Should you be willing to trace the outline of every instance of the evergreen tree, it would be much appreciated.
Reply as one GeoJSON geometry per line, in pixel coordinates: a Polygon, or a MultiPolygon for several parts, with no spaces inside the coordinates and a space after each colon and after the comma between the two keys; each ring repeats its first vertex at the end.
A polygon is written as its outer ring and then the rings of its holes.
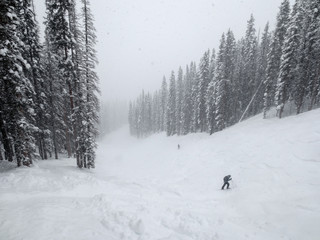
{"type": "MultiPolygon", "coordinates": [[[[257,81],[260,81],[262,84],[266,82],[266,70],[268,62],[267,61],[270,50],[271,35],[269,31],[269,23],[267,23],[264,29],[264,31],[262,35],[261,42],[259,46],[258,54],[257,73],[257,81]]],[[[256,103],[254,107],[256,112],[262,109],[263,109],[264,88],[260,87],[258,91],[256,99],[256,103]]]]}
{"type": "MultiPolygon", "coordinates": [[[[85,89],[85,118],[82,118],[82,124],[86,126],[86,130],[82,140],[86,143],[82,148],[86,150],[82,154],[84,154],[84,166],[89,168],[91,167],[95,167],[95,158],[96,138],[98,133],[97,126],[98,122],[99,102],[97,95],[99,93],[98,82],[98,77],[95,71],[95,67],[97,63],[96,52],[94,48],[96,43],[95,29],[93,25],[93,18],[88,0],[82,0],[83,7],[82,10],[84,22],[84,52],[83,56],[84,58],[82,62],[83,64],[83,73],[85,89]]],[[[81,162],[78,162],[78,166],[81,167],[81,162]]]]}
{"type": "Polygon", "coordinates": [[[139,113],[138,122],[138,136],[143,137],[145,136],[146,128],[146,122],[145,124],[146,118],[145,119],[146,114],[146,110],[145,97],[144,90],[143,90],[141,95],[140,96],[140,101],[138,103],[138,109],[139,113]]]}
{"type": "Polygon", "coordinates": [[[311,110],[315,104],[315,103],[319,102],[320,92],[320,80],[319,76],[320,72],[319,65],[320,67],[320,57],[319,59],[320,53],[320,0],[311,0],[307,2],[307,13],[304,18],[310,18],[305,21],[310,23],[304,27],[307,27],[306,43],[306,47],[305,49],[308,62],[308,79],[307,90],[308,106],[308,110],[311,110]]]}
{"type": "Polygon", "coordinates": [[[33,102],[34,88],[31,81],[27,78],[31,67],[24,53],[25,46],[23,40],[24,35],[19,27],[22,23],[21,14],[21,1],[14,0],[10,1],[0,1],[0,47],[0,87],[1,91],[0,100],[0,125],[2,138],[5,151],[5,158],[13,162],[14,152],[18,166],[25,165],[30,165],[32,162],[32,156],[35,151],[34,146],[34,115],[33,102]]]}
{"type": "Polygon", "coordinates": [[[227,82],[226,83],[226,89],[225,89],[228,100],[229,101],[225,103],[227,111],[226,112],[226,120],[227,125],[230,125],[236,122],[235,116],[233,113],[235,112],[235,108],[237,105],[237,101],[236,103],[237,98],[235,97],[236,93],[237,92],[233,90],[236,89],[235,72],[235,68],[236,62],[235,64],[236,55],[235,57],[236,51],[236,44],[233,32],[229,29],[226,35],[226,39],[224,51],[223,56],[224,54],[224,77],[227,82]]]}
{"type": "Polygon", "coordinates": [[[167,112],[167,135],[170,136],[176,134],[176,84],[174,72],[172,71],[170,79],[169,94],[167,112]]]}
{"type": "Polygon", "coordinates": [[[163,78],[161,90],[161,98],[160,115],[160,131],[166,131],[167,127],[166,125],[167,123],[167,111],[168,97],[168,93],[166,79],[164,76],[163,78]]]}
{"type": "Polygon", "coordinates": [[[217,62],[216,77],[215,82],[216,80],[216,89],[217,87],[215,100],[216,100],[216,106],[215,119],[217,132],[225,128],[227,124],[227,110],[228,112],[227,105],[228,101],[227,96],[227,92],[228,84],[227,80],[225,76],[226,71],[225,70],[226,68],[225,63],[225,50],[226,44],[225,35],[223,32],[220,42],[219,50],[217,58],[217,62]]]}
{"type": "Polygon", "coordinates": [[[66,0],[46,0],[47,6],[47,15],[48,13],[46,24],[48,39],[53,52],[57,54],[58,62],[58,66],[61,72],[62,77],[61,81],[64,81],[64,87],[65,91],[63,91],[64,95],[64,113],[66,148],[70,158],[72,154],[74,145],[73,136],[74,132],[73,126],[74,102],[74,95],[75,69],[74,70],[75,63],[72,58],[72,52],[76,43],[74,40],[74,35],[70,28],[69,15],[72,15],[72,1],[66,0]]]}
{"type": "Polygon", "coordinates": [[[270,51],[268,55],[268,62],[266,71],[266,79],[264,84],[265,88],[264,99],[264,118],[267,112],[273,104],[275,93],[275,87],[279,72],[281,55],[282,51],[283,44],[286,31],[289,20],[290,8],[289,0],[284,0],[281,4],[279,14],[278,12],[277,19],[276,28],[274,32],[273,37],[271,41],[270,51]]]}
{"type": "Polygon", "coordinates": [[[209,70],[210,66],[210,52],[209,50],[204,53],[204,54],[200,61],[199,72],[198,88],[197,103],[197,115],[198,113],[197,119],[199,127],[201,132],[206,131],[207,126],[206,109],[206,101],[207,91],[210,80],[210,74],[209,70]]]}
{"type": "Polygon", "coordinates": [[[68,11],[68,21],[74,44],[71,45],[70,54],[71,61],[73,65],[72,74],[73,102],[74,106],[72,110],[73,112],[72,116],[71,121],[73,128],[73,135],[74,147],[73,151],[75,151],[76,159],[78,167],[87,167],[86,149],[87,141],[89,137],[87,133],[87,126],[86,91],[87,93],[86,87],[87,75],[86,77],[87,66],[85,66],[87,63],[86,49],[87,45],[86,46],[87,37],[83,35],[87,33],[87,17],[85,12],[86,10],[86,3],[82,1],[82,17],[84,24],[83,31],[80,30],[79,18],[76,13],[76,4],[75,0],[69,0],[70,5],[68,11]]]}
{"type": "Polygon", "coordinates": [[[63,133],[62,129],[64,129],[63,111],[63,96],[62,92],[64,88],[64,83],[59,80],[63,77],[60,75],[58,57],[53,51],[49,41],[48,40],[48,36],[46,33],[45,45],[43,50],[41,64],[44,68],[43,77],[45,95],[47,96],[47,103],[45,106],[46,111],[45,114],[48,117],[47,122],[48,127],[50,131],[49,133],[50,141],[49,140],[47,146],[50,156],[52,151],[54,153],[55,159],[58,159],[58,154],[64,149],[65,137],[63,133]]]}
{"type": "Polygon", "coordinates": [[[215,77],[216,63],[216,58],[215,60],[216,56],[215,56],[216,54],[215,49],[212,49],[211,58],[210,57],[209,73],[209,79],[211,83],[211,80],[215,77]]]}
{"type": "Polygon", "coordinates": [[[199,83],[200,79],[197,71],[196,64],[197,63],[193,62],[192,63],[190,66],[190,76],[192,85],[191,90],[192,116],[190,127],[191,132],[197,132],[199,129],[199,121],[200,123],[199,116],[200,116],[199,111],[199,102],[200,98],[197,96],[201,95],[199,93],[199,83]]]}
{"type": "Polygon", "coordinates": [[[160,91],[156,91],[153,97],[152,114],[153,132],[159,132],[160,130],[160,112],[160,91]]]}
{"type": "MultiPolygon", "coordinates": [[[[254,18],[252,14],[247,24],[246,35],[244,39],[243,59],[244,63],[243,68],[244,66],[243,73],[243,79],[241,87],[242,101],[243,107],[249,108],[250,101],[253,97],[255,92],[259,85],[259,83],[256,78],[257,58],[257,38],[255,34],[256,31],[254,25],[254,18]]],[[[254,109],[250,107],[249,116],[255,114],[254,109]]],[[[245,112],[242,114],[246,114],[246,109],[241,109],[245,112]]]]}
{"type": "Polygon", "coordinates": [[[32,5],[30,0],[22,0],[19,4],[19,11],[21,22],[19,26],[19,30],[22,34],[22,40],[24,44],[23,55],[30,65],[30,68],[26,72],[26,76],[31,82],[34,88],[33,100],[35,113],[34,117],[35,121],[34,123],[37,127],[35,131],[36,142],[38,146],[39,152],[42,159],[46,159],[48,158],[47,154],[49,150],[47,145],[49,141],[48,128],[45,109],[47,102],[46,92],[44,88],[43,75],[43,71],[41,63],[41,46],[39,38],[39,33],[38,24],[35,18],[32,5]]]}
{"type": "Polygon", "coordinates": [[[216,64],[215,55],[215,51],[213,48],[212,55],[210,61],[210,82],[208,87],[206,99],[207,103],[206,102],[207,108],[207,120],[209,133],[212,134],[215,130],[215,115],[216,107],[215,109],[216,99],[216,84],[215,79],[216,81],[215,74],[216,64]]]}
{"type": "Polygon", "coordinates": [[[152,119],[152,103],[151,96],[148,92],[145,98],[145,110],[146,108],[144,119],[145,117],[145,122],[146,124],[145,129],[145,133],[147,136],[151,134],[152,132],[152,124],[153,126],[152,119]]]}
{"type": "Polygon", "coordinates": [[[183,118],[182,116],[183,121],[182,123],[183,127],[182,134],[186,134],[190,132],[191,131],[192,113],[192,106],[193,108],[192,99],[192,82],[191,75],[188,64],[186,67],[186,71],[184,81],[184,90],[183,101],[182,112],[183,118]]]}
{"type": "Polygon", "coordinates": [[[238,121],[241,117],[245,108],[243,101],[243,94],[244,96],[243,89],[243,84],[246,80],[244,77],[244,60],[243,62],[244,56],[244,40],[242,37],[241,39],[237,41],[236,45],[235,56],[235,61],[234,80],[234,84],[233,88],[234,96],[233,95],[235,105],[233,108],[233,112],[234,118],[238,121]]]}
{"type": "Polygon", "coordinates": [[[275,101],[278,112],[279,119],[280,117],[281,119],[285,103],[289,100],[289,99],[293,92],[292,89],[297,74],[296,71],[298,56],[298,49],[300,44],[301,38],[301,13],[299,3],[300,2],[296,2],[294,6],[290,20],[288,24],[288,28],[285,37],[282,49],[282,54],[281,58],[279,75],[276,88],[275,101]]]}
{"type": "Polygon", "coordinates": [[[178,73],[177,85],[176,98],[176,130],[178,135],[181,135],[182,133],[183,116],[182,112],[183,108],[183,97],[184,93],[183,88],[183,72],[181,67],[180,66],[178,73]]]}

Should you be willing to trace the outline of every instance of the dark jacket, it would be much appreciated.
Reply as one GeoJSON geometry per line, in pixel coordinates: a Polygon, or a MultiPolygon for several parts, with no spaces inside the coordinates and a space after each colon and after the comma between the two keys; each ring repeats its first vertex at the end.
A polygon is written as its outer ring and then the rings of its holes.
{"type": "Polygon", "coordinates": [[[228,176],[225,176],[223,180],[224,180],[225,184],[226,183],[231,180],[232,180],[231,175],[226,175],[228,176]]]}

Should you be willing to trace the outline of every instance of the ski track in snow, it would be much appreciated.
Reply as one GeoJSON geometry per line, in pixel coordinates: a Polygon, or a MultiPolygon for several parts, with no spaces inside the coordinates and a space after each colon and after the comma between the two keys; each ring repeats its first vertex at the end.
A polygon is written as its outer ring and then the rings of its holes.
{"type": "Polygon", "coordinates": [[[320,109],[283,119],[262,119],[258,116],[210,136],[204,133],[167,137],[163,133],[154,135],[144,139],[136,139],[129,136],[126,127],[108,136],[100,142],[97,154],[97,168],[89,170],[76,168],[74,159],[40,161],[31,168],[24,167],[16,168],[7,163],[0,164],[0,240],[62,240],[112,239],[139,240],[191,240],[265,239],[282,240],[319,239],[320,205],[320,123],[320,109]],[[232,174],[231,190],[221,191],[222,179],[227,174],[232,174]],[[176,149],[179,142],[181,149],[176,149]]]}

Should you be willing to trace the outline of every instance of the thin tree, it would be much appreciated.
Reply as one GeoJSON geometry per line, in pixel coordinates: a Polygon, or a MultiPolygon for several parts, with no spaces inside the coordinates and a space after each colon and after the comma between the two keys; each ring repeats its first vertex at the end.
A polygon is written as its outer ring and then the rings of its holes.
{"type": "MultiPolygon", "coordinates": [[[[90,9],[89,0],[82,0],[83,6],[82,10],[84,23],[84,42],[83,71],[85,90],[85,107],[86,116],[81,123],[86,126],[85,139],[83,140],[85,143],[84,147],[85,151],[84,166],[89,168],[91,167],[95,167],[95,158],[96,138],[98,133],[97,126],[98,122],[99,102],[97,95],[99,93],[98,82],[98,77],[95,71],[95,69],[97,62],[95,47],[96,41],[95,29],[93,23],[93,16],[90,9]]],[[[81,168],[81,162],[79,166],[81,168]]]]}

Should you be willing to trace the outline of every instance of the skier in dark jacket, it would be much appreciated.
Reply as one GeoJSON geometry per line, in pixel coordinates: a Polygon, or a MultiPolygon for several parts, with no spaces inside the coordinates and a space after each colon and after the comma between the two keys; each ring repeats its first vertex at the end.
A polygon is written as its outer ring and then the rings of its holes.
{"type": "Polygon", "coordinates": [[[231,175],[226,175],[228,176],[225,176],[223,180],[224,180],[224,183],[222,187],[222,190],[224,190],[224,188],[227,184],[227,189],[229,189],[229,185],[230,185],[228,181],[232,180],[231,175]]]}

